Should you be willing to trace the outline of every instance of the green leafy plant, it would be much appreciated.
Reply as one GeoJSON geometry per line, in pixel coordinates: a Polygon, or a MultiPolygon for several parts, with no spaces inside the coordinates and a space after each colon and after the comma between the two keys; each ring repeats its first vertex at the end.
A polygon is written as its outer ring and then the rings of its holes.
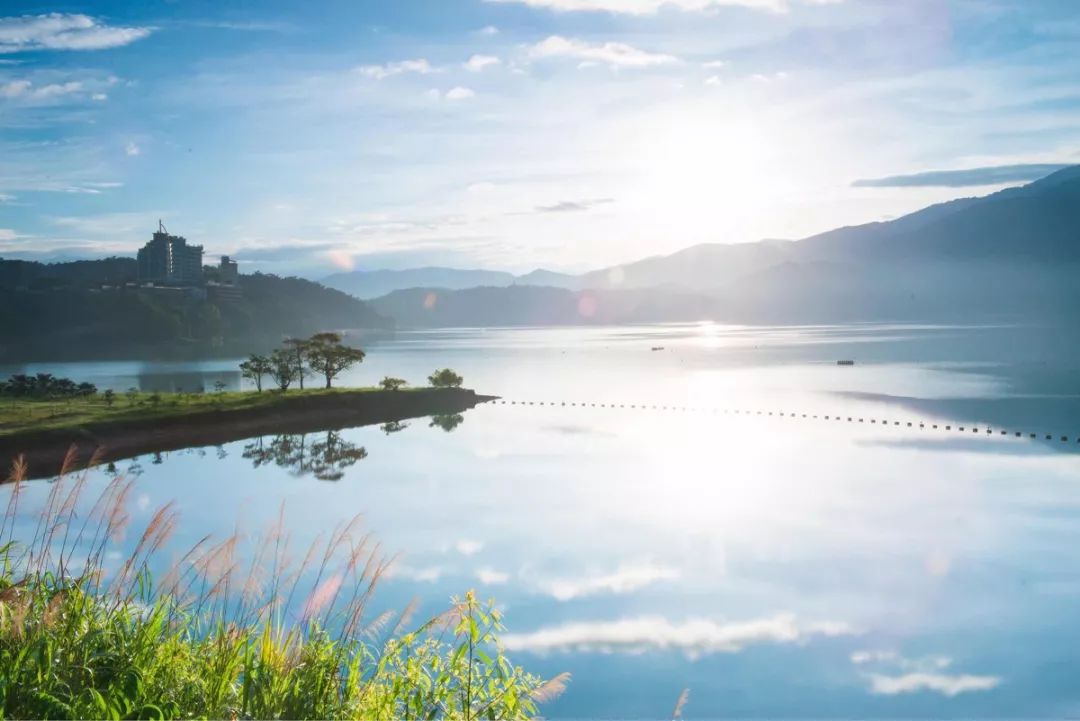
{"type": "Polygon", "coordinates": [[[332,380],[342,372],[364,360],[366,354],[363,350],[344,345],[341,335],[336,333],[327,332],[315,334],[305,342],[304,355],[312,371],[324,377],[326,388],[331,388],[332,380]]]}
{"type": "Polygon", "coordinates": [[[457,388],[461,386],[464,378],[449,368],[443,368],[435,371],[428,379],[430,385],[436,388],[457,388]]]}
{"type": "Polygon", "coordinates": [[[263,377],[270,374],[272,369],[270,361],[267,357],[256,354],[251,354],[248,359],[240,363],[240,369],[242,377],[253,381],[258,392],[262,392],[263,377]]]}
{"type": "Polygon", "coordinates": [[[401,612],[372,613],[373,591],[389,565],[369,535],[360,532],[358,518],[316,538],[299,564],[294,562],[283,514],[246,555],[236,535],[216,542],[207,536],[181,556],[159,580],[150,571],[179,523],[172,504],[157,509],[141,533],[130,534],[127,506],[134,484],[117,475],[88,509],[80,496],[87,485],[87,474],[65,474],[53,483],[37,520],[19,515],[26,464],[17,462],[0,535],[0,718],[292,718],[451,719],[527,718],[562,691],[569,677],[565,673],[546,682],[510,663],[496,640],[503,621],[493,602],[481,602],[472,591],[453,601],[450,609],[408,632],[416,601],[401,612]],[[118,566],[105,560],[117,556],[114,541],[127,531],[134,541],[118,566]],[[16,528],[34,528],[31,539],[16,539],[16,528]]]}
{"type": "Polygon", "coordinates": [[[409,384],[403,379],[387,376],[380,381],[379,385],[383,390],[396,391],[409,384]]]}

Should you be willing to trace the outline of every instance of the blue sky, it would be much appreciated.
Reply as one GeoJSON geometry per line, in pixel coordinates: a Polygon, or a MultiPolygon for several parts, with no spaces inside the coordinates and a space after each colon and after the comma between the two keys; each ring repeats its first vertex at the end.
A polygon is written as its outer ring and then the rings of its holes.
{"type": "Polygon", "coordinates": [[[215,255],[237,255],[245,269],[319,276],[338,269],[445,265],[526,271],[536,267],[578,271],[698,244],[800,237],[841,225],[891,218],[939,200],[986,193],[1080,161],[1080,10],[1072,0],[428,0],[297,2],[166,0],[39,3],[7,0],[0,10],[0,256],[42,259],[130,254],[148,238],[158,219],[215,255]]]}

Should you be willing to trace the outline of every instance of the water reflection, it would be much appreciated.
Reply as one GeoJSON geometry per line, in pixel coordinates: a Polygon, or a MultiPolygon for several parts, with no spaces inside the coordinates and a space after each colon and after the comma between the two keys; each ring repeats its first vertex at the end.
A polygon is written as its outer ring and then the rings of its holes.
{"type": "Polygon", "coordinates": [[[448,433],[453,431],[464,422],[464,416],[461,414],[447,414],[443,415],[437,415],[432,417],[428,427],[437,427],[448,433]]]}
{"type": "MultiPolygon", "coordinates": [[[[695,717],[797,717],[898,718],[1065,717],[1080,707],[1074,669],[1080,668],[1080,470],[1075,453],[1080,417],[1075,352],[1050,335],[1025,342],[1026,331],[905,328],[727,329],[699,328],[454,331],[402,335],[381,345],[342,383],[371,384],[386,374],[422,380],[436,351],[482,392],[579,402],[576,407],[484,405],[468,412],[469,422],[450,416],[315,434],[267,437],[228,445],[229,457],[217,459],[212,449],[168,454],[160,467],[144,455],[139,491],[148,510],[175,498],[188,521],[181,531],[192,544],[207,532],[229,535],[241,514],[246,528],[273,523],[283,502],[301,522],[289,527],[301,544],[359,510],[372,534],[403,559],[379,591],[386,607],[399,608],[420,597],[422,614],[438,612],[449,596],[471,587],[505,605],[509,627],[504,640],[517,663],[546,676],[569,670],[575,678],[566,696],[544,710],[549,718],[667,718],[681,688],[692,688],[690,711],[695,717]],[[676,411],[675,406],[784,410],[785,417],[676,411]],[[985,426],[1042,433],[1037,439],[985,434],[985,426]],[[334,461],[346,441],[367,460],[334,461]],[[585,407],[582,401],[640,405],[638,410],[585,407]],[[1070,435],[1071,443],[1045,441],[1045,432],[1070,435]],[[836,368],[840,357],[858,358],[854,368],[836,368]],[[327,470],[343,483],[315,483],[327,470]],[[1047,357],[1059,368],[1034,363],[1029,356],[1047,357]]],[[[97,374],[42,370],[105,386],[97,374]]],[[[132,370],[100,367],[101,376],[132,370]]]]}
{"type": "Polygon", "coordinates": [[[242,456],[251,461],[255,468],[270,464],[289,469],[292,474],[297,476],[310,475],[320,480],[337,481],[344,477],[346,470],[367,457],[367,449],[342,438],[340,431],[331,430],[324,433],[312,434],[288,434],[276,436],[268,442],[262,436],[244,445],[242,456]]]}
{"type": "Polygon", "coordinates": [[[384,432],[387,435],[400,432],[408,428],[410,424],[399,421],[391,421],[380,426],[380,430],[384,432]]]}

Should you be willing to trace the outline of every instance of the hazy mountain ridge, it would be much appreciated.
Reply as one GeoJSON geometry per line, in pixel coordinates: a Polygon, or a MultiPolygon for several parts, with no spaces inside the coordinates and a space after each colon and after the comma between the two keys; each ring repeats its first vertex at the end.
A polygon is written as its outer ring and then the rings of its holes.
{"type": "Polygon", "coordinates": [[[359,299],[368,300],[401,290],[417,288],[436,288],[456,290],[478,287],[505,287],[517,285],[561,287],[571,289],[582,287],[583,278],[579,276],[540,269],[518,276],[507,272],[431,266],[404,270],[360,270],[338,273],[328,276],[320,281],[324,285],[350,294],[359,299]]]}
{"type": "MultiPolygon", "coordinates": [[[[745,244],[708,243],[576,276],[550,274],[559,284],[539,294],[516,287],[490,288],[475,294],[465,289],[400,292],[373,301],[374,306],[406,326],[457,325],[499,325],[716,320],[739,322],[825,322],[847,320],[927,320],[1035,317],[1060,321],[1074,320],[1080,305],[1080,173],[1078,166],[1067,168],[1035,182],[982,197],[963,198],[931,206],[893,220],[840,228],[796,241],[771,240],[745,244]],[[576,306],[589,294],[591,313],[582,314],[576,306]],[[428,308],[421,302],[434,292],[439,304],[428,308]],[[552,305],[546,311],[535,304],[542,296],[552,305]]],[[[536,271],[527,276],[542,281],[547,271],[536,271]]]]}

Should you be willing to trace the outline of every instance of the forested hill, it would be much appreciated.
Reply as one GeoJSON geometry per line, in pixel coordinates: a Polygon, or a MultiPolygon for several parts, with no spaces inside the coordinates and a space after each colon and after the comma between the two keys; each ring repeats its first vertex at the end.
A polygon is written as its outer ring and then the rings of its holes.
{"type": "Polygon", "coordinates": [[[240,276],[241,298],[231,300],[191,299],[176,291],[157,291],[112,285],[129,280],[126,274],[134,269],[128,258],[47,265],[0,260],[0,361],[125,358],[188,358],[232,354],[244,354],[277,344],[284,336],[307,335],[323,330],[384,329],[392,327],[392,321],[380,315],[362,301],[307,280],[258,274],[240,276]]]}

